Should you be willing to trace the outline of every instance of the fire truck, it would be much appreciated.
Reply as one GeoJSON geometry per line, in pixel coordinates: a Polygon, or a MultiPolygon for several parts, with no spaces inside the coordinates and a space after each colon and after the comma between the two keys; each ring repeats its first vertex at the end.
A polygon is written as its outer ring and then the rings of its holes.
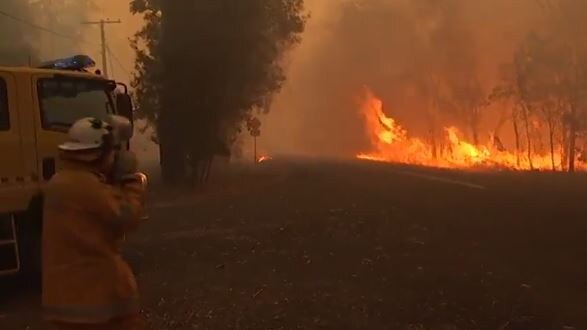
{"type": "Polygon", "coordinates": [[[39,274],[41,261],[41,249],[43,186],[61,166],[57,153],[57,146],[66,140],[69,127],[77,120],[86,117],[105,118],[112,114],[119,114],[133,120],[133,106],[126,85],[103,77],[98,71],[93,73],[87,70],[96,64],[92,59],[84,55],[78,55],[74,57],[47,62],[39,67],[0,67],[0,251],[0,277],[19,274],[39,274]]]}

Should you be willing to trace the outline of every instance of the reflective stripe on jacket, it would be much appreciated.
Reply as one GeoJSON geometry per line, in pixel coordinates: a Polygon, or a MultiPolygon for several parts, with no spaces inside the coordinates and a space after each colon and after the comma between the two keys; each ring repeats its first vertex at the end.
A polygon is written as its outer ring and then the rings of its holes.
{"type": "Polygon", "coordinates": [[[102,176],[95,173],[89,168],[73,163],[67,163],[66,168],[55,175],[45,188],[43,236],[43,305],[46,319],[57,321],[88,323],[101,323],[122,316],[138,312],[138,292],[134,276],[130,268],[120,255],[120,244],[125,234],[136,228],[139,224],[143,209],[144,188],[138,184],[128,184],[121,187],[107,184],[102,176]]]}

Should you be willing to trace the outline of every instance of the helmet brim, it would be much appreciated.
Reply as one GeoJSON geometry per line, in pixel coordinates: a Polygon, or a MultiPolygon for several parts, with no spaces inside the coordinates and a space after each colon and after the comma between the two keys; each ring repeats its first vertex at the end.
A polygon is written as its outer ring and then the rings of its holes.
{"type": "Polygon", "coordinates": [[[88,151],[97,150],[101,148],[103,146],[100,144],[90,144],[84,143],[70,142],[66,142],[58,146],[59,150],[72,152],[70,151],[88,151]]]}

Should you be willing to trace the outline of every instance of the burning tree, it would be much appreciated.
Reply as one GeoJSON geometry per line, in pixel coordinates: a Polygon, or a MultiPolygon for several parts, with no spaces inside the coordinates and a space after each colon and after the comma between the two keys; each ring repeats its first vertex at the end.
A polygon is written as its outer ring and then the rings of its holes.
{"type": "Polygon", "coordinates": [[[579,32],[582,20],[578,14],[587,11],[587,6],[584,2],[576,0],[556,0],[552,1],[539,1],[546,14],[543,25],[538,29],[528,34],[520,44],[501,84],[495,88],[491,96],[492,101],[511,101],[511,116],[516,136],[516,149],[520,152],[520,132],[518,122],[522,122],[525,135],[527,156],[532,165],[534,145],[541,142],[540,133],[545,130],[539,126],[546,126],[550,156],[551,168],[555,170],[560,167],[571,172],[576,169],[577,153],[577,140],[585,128],[582,123],[585,116],[587,103],[587,44],[579,32]]]}
{"type": "Polygon", "coordinates": [[[428,27],[427,33],[428,37],[421,40],[426,50],[425,54],[412,69],[415,73],[414,78],[419,81],[422,97],[429,100],[426,116],[429,122],[429,128],[434,157],[443,152],[443,145],[437,146],[444,136],[446,123],[460,123],[465,129],[466,135],[470,136],[474,145],[480,145],[480,123],[483,111],[487,103],[485,92],[478,76],[478,57],[475,51],[477,42],[472,33],[465,22],[466,16],[459,1],[436,1],[419,3],[425,10],[419,13],[421,22],[437,22],[428,27]]]}
{"type": "MultiPolygon", "coordinates": [[[[547,124],[548,132],[548,139],[551,157],[552,169],[556,171],[555,154],[556,135],[564,117],[566,105],[566,103],[563,93],[564,88],[562,84],[561,75],[564,66],[560,60],[559,49],[552,47],[549,41],[533,34],[527,38],[525,50],[523,54],[526,60],[523,66],[524,78],[520,79],[524,97],[527,101],[527,108],[534,110],[534,115],[547,124]]],[[[561,133],[564,133],[564,129],[560,128],[561,133]]]]}
{"type": "Polygon", "coordinates": [[[402,163],[445,168],[470,169],[468,168],[489,169],[547,170],[551,168],[551,156],[538,152],[532,154],[532,162],[527,158],[523,163],[518,155],[509,152],[495,140],[485,144],[476,145],[464,138],[462,133],[456,126],[444,126],[438,140],[444,145],[443,153],[435,154],[435,147],[433,143],[412,135],[396,120],[385,113],[383,101],[367,89],[364,96],[361,108],[365,118],[365,126],[372,142],[372,151],[358,154],[358,158],[367,160],[402,163]]]}
{"type": "Polygon", "coordinates": [[[208,162],[219,151],[217,147],[231,145],[239,134],[243,124],[254,109],[266,109],[272,94],[279,91],[285,79],[280,60],[283,53],[299,42],[299,35],[303,31],[306,18],[303,13],[303,0],[255,0],[249,1],[205,0],[188,2],[153,0],[133,0],[131,10],[135,13],[145,14],[147,24],[136,36],[134,46],[137,52],[136,75],[133,84],[143,115],[156,126],[161,150],[161,161],[163,176],[167,182],[177,182],[186,175],[186,158],[192,166],[208,162]]]}
{"type": "Polygon", "coordinates": [[[465,127],[469,128],[472,138],[473,143],[476,145],[480,145],[479,132],[479,126],[481,119],[482,111],[487,105],[487,101],[482,87],[477,78],[471,75],[468,75],[463,79],[453,82],[453,98],[455,103],[460,111],[458,113],[465,121],[465,127]]]}
{"type": "Polygon", "coordinates": [[[519,143],[517,122],[520,118],[524,125],[527,148],[527,156],[532,168],[533,150],[532,121],[536,120],[546,124],[548,131],[548,137],[552,169],[557,169],[556,158],[557,149],[560,149],[560,166],[567,169],[571,172],[575,170],[577,157],[576,150],[576,142],[583,127],[581,123],[585,115],[587,103],[587,43],[583,39],[579,28],[583,22],[577,13],[587,9],[587,5],[577,0],[542,1],[542,3],[548,15],[542,29],[531,33],[522,41],[514,57],[513,66],[513,76],[495,89],[495,99],[512,98],[518,107],[511,111],[516,133],[517,147],[519,143]]]}
{"type": "Polygon", "coordinates": [[[505,148],[499,139],[499,133],[502,127],[509,121],[511,121],[514,134],[516,166],[521,167],[521,160],[520,156],[522,147],[521,145],[519,123],[521,105],[522,101],[519,97],[519,93],[517,87],[513,66],[507,65],[501,66],[501,83],[494,87],[488,98],[488,102],[493,103],[498,105],[499,112],[496,126],[492,133],[494,140],[497,139],[494,143],[498,143],[498,149],[505,152],[505,148]]]}

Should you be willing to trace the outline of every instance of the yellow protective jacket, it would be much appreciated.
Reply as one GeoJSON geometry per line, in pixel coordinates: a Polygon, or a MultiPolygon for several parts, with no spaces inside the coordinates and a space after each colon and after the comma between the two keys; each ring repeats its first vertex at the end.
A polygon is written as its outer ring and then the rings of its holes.
{"type": "Polygon", "coordinates": [[[45,318],[49,320],[76,323],[103,323],[118,317],[134,314],[138,312],[138,293],[135,278],[129,266],[121,257],[120,246],[125,234],[138,226],[143,210],[144,187],[139,183],[131,183],[121,186],[107,184],[104,177],[85,165],[67,161],[64,170],[57,173],[47,185],[45,191],[43,237],[43,306],[45,318]]]}

